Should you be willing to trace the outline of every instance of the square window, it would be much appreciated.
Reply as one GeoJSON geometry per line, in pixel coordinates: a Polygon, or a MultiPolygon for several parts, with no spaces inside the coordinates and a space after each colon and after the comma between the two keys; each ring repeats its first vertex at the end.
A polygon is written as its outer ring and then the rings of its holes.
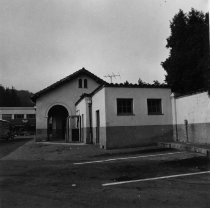
{"type": "Polygon", "coordinates": [[[128,115],[133,114],[133,99],[130,99],[121,98],[117,99],[117,114],[120,115],[128,115]]]}
{"type": "Polygon", "coordinates": [[[14,114],[14,118],[17,119],[23,119],[24,118],[24,114],[14,114]]]}
{"type": "Polygon", "coordinates": [[[161,115],[162,113],[162,108],[161,99],[147,99],[147,103],[148,113],[150,115],[161,115]]]}
{"type": "Polygon", "coordinates": [[[35,118],[35,114],[27,114],[26,117],[28,119],[34,119],[35,118]]]}
{"type": "Polygon", "coordinates": [[[4,120],[8,120],[8,121],[12,119],[12,114],[2,114],[2,119],[4,120]]]}

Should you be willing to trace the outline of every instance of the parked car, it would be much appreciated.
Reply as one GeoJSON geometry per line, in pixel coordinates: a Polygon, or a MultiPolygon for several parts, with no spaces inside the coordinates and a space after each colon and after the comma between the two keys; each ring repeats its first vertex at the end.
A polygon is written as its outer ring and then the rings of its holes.
{"type": "Polygon", "coordinates": [[[0,119],[0,139],[5,139],[9,141],[10,140],[14,140],[14,125],[10,122],[9,121],[0,119]]]}

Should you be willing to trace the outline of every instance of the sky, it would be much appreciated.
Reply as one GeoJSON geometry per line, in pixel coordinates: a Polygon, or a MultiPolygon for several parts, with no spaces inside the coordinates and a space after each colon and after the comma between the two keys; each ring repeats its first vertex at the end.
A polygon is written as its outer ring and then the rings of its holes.
{"type": "Polygon", "coordinates": [[[28,90],[34,93],[38,91],[84,67],[93,73],[106,81],[111,81],[103,76],[110,74],[121,74],[113,82],[123,82],[127,80],[132,83],[137,83],[139,78],[146,82],[152,83],[154,79],[163,82],[165,77],[165,72],[160,64],[169,56],[169,50],[165,48],[167,38],[170,34],[170,21],[177,12],[181,9],[185,12],[189,12],[192,7],[203,12],[207,12],[209,8],[208,0],[38,0],[0,0],[0,84],[6,87],[14,87],[19,90],[28,90]]]}

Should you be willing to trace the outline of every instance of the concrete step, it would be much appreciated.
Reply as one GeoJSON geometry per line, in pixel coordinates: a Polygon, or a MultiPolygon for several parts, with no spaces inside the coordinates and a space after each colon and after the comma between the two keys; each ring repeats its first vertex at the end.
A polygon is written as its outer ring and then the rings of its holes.
{"type": "Polygon", "coordinates": [[[193,152],[201,153],[206,155],[206,156],[210,158],[210,145],[196,144],[188,143],[172,142],[159,142],[158,145],[159,147],[164,148],[173,148],[177,149],[182,150],[193,152]]]}

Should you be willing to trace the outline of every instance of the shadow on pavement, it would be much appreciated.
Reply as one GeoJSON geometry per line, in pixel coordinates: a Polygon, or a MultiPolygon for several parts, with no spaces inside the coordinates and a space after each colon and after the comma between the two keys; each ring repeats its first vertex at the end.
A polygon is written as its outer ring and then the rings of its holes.
{"type": "Polygon", "coordinates": [[[16,138],[12,141],[0,140],[0,158],[1,158],[9,154],[14,151],[19,147],[23,145],[27,142],[33,139],[31,138],[16,138]]]}

